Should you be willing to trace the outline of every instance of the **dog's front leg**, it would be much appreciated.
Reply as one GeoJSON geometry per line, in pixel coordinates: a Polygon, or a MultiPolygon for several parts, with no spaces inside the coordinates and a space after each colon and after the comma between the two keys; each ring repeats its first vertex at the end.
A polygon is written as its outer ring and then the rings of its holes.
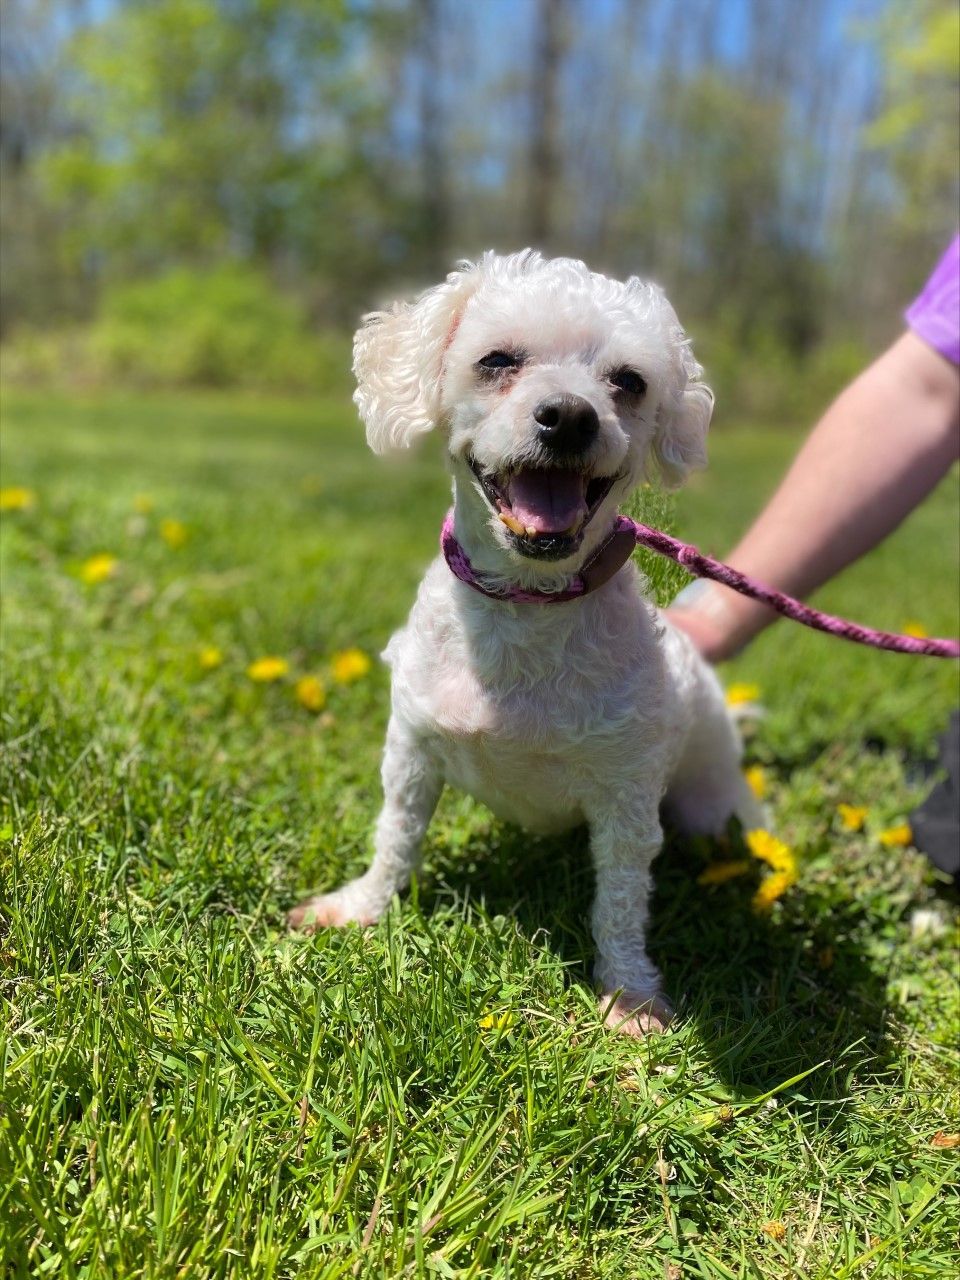
{"type": "Polygon", "coordinates": [[[672,1009],[660,991],[660,974],[647,955],[645,939],[649,897],[652,884],[650,865],[661,848],[662,836],[657,805],[635,797],[626,803],[620,796],[610,808],[601,810],[590,817],[591,851],[596,873],[596,894],[591,917],[592,931],[596,946],[595,976],[599,985],[601,1006],[607,1024],[633,1035],[663,1029],[672,1016],[672,1009]]]}
{"type": "Polygon", "coordinates": [[[415,737],[392,718],[387,734],[382,767],[384,801],[376,824],[374,857],[370,867],[363,875],[332,892],[308,898],[289,913],[288,920],[292,928],[314,929],[351,923],[370,924],[379,919],[395,894],[407,886],[418,861],[422,839],[442,790],[442,777],[415,737]]]}

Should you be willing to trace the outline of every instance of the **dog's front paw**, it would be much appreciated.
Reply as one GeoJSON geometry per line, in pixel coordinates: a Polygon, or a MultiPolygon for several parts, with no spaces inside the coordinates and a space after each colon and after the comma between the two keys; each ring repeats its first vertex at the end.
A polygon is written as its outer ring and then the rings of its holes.
{"type": "Polygon", "coordinates": [[[622,1033],[636,1037],[640,1037],[652,1032],[664,1032],[675,1014],[667,999],[659,993],[651,995],[623,990],[618,994],[602,993],[600,997],[600,1009],[604,1016],[605,1025],[622,1033]]]}
{"type": "Polygon", "coordinates": [[[288,912],[287,919],[289,928],[305,932],[314,932],[322,928],[343,927],[349,924],[368,926],[373,924],[378,920],[381,913],[363,892],[358,890],[356,882],[333,892],[309,897],[288,912]]]}

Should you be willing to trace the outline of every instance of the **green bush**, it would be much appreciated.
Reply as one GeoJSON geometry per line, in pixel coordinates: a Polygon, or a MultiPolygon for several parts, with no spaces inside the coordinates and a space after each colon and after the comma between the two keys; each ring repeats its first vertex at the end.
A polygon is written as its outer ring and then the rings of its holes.
{"type": "Polygon", "coordinates": [[[264,276],[252,268],[234,264],[203,273],[181,269],[155,279],[114,289],[104,296],[100,317],[91,334],[92,356],[108,378],[141,384],[179,386],[243,386],[290,390],[316,389],[343,384],[350,360],[344,342],[335,343],[336,355],[310,331],[301,309],[294,300],[280,293],[264,276]]]}
{"type": "MultiPolygon", "coordinates": [[[[302,306],[254,268],[235,263],[204,272],[182,268],[148,280],[112,288],[104,294],[96,321],[86,328],[48,332],[21,329],[2,349],[2,372],[7,381],[39,385],[244,388],[295,393],[321,391],[344,393],[350,388],[350,343],[344,332],[312,332],[302,306]]],[[[695,350],[717,395],[717,425],[742,420],[771,426],[812,424],[838,391],[869,361],[868,352],[853,342],[827,342],[802,359],[789,351],[771,334],[762,332],[740,341],[732,322],[720,315],[713,324],[691,326],[695,350]]]]}
{"type": "MultiPolygon", "coordinates": [[[[27,386],[52,387],[64,380],[66,371],[88,371],[90,362],[88,333],[80,329],[51,331],[21,324],[12,337],[6,339],[0,349],[0,374],[5,382],[27,386]]],[[[81,376],[70,380],[78,382],[86,380],[81,376]]]]}
{"type": "Polygon", "coordinates": [[[263,273],[238,263],[203,272],[181,269],[155,278],[110,289],[104,294],[97,319],[88,328],[49,333],[21,330],[3,351],[3,374],[12,381],[48,384],[53,381],[94,385],[112,384],[145,387],[229,387],[292,392],[343,390],[349,385],[350,345],[346,334],[312,332],[300,304],[273,286],[263,273]]]}
{"type": "Polygon", "coordinates": [[[812,425],[839,391],[870,362],[870,352],[854,341],[824,342],[805,357],[793,354],[770,333],[754,335],[747,343],[737,339],[733,329],[724,325],[692,327],[695,353],[705,368],[705,376],[717,395],[716,423],[752,421],[766,425],[812,425]]]}

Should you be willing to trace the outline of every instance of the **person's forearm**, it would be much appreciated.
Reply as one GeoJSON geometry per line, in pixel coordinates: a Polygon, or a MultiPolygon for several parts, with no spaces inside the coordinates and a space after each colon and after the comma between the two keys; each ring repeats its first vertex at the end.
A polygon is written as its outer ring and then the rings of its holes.
{"type": "MultiPolygon", "coordinates": [[[[842,393],[813,430],[772,499],[728,558],[730,564],[760,581],[795,596],[805,596],[884,539],[932,489],[958,455],[960,387],[958,370],[909,331],[842,393]]],[[[773,611],[713,584],[694,607],[705,623],[702,635],[695,624],[689,628],[709,657],[721,658],[738,650],[777,616],[773,611]]]]}

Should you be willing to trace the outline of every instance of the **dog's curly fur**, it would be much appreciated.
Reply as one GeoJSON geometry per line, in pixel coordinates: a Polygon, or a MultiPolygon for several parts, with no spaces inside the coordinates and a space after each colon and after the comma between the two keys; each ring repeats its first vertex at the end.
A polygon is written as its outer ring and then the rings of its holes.
{"type": "MultiPolygon", "coordinates": [[[[734,813],[751,826],[760,816],[740,770],[741,747],[716,678],[684,635],[674,630],[644,597],[642,577],[630,562],[599,589],[579,600],[545,606],[490,600],[456,579],[438,557],[426,574],[406,626],[392,638],[384,655],[392,668],[392,710],[383,762],[384,805],[377,824],[373,864],[364,875],[334,892],[311,898],[290,914],[294,926],[374,922],[408,881],[443,784],[464,788],[502,817],[542,833],[588,823],[597,885],[591,917],[602,1006],[609,1021],[633,1033],[664,1024],[670,1013],[644,943],[652,862],[661,847],[661,803],[687,832],[719,832],[734,813]]],[[[674,312],[660,288],[633,278],[621,283],[592,272],[579,260],[548,260],[530,250],[506,257],[489,253],[460,267],[419,299],[367,317],[355,340],[356,401],[374,452],[405,446],[430,429],[442,429],[453,476],[455,535],[486,582],[547,591],[562,589],[607,534],[620,501],[653,472],[673,486],[706,461],[705,440],[713,399],[674,312]],[[535,557],[505,524],[478,477],[547,465],[533,412],[545,396],[575,394],[595,410],[600,430],[577,463],[589,477],[613,482],[568,555],[550,561],[535,557]],[[519,352],[516,366],[490,376],[479,363],[489,352],[519,352]],[[616,386],[614,371],[626,367],[642,376],[642,393],[629,396],[616,386]]]]}

